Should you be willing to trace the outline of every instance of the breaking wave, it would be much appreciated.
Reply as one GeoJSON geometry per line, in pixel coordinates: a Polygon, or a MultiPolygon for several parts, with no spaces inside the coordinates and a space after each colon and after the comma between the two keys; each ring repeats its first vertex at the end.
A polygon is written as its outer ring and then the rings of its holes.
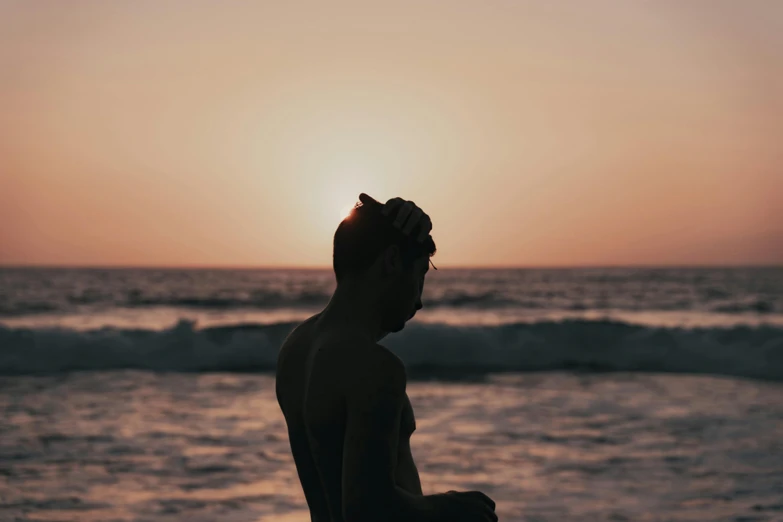
{"type": "MultiPolygon", "coordinates": [[[[558,322],[519,323],[494,326],[459,326],[412,323],[401,332],[387,338],[383,343],[404,360],[412,378],[453,377],[500,372],[549,371],[556,370],[579,371],[675,372],[717,374],[776,380],[783,380],[783,328],[771,326],[736,326],[728,328],[669,328],[634,325],[616,321],[567,320],[558,322]]],[[[123,369],[184,372],[274,372],[279,347],[296,323],[280,323],[262,326],[250,324],[199,329],[193,322],[182,321],[169,329],[157,330],[105,328],[89,331],[79,331],[60,328],[37,329],[0,327],[0,374],[11,375],[123,369]]]]}

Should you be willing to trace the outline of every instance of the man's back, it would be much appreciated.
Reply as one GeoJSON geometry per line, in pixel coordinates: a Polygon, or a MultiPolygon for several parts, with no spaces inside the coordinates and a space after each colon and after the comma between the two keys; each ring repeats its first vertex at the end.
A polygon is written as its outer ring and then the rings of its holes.
{"type": "MultiPolygon", "coordinates": [[[[403,364],[394,355],[377,345],[352,342],[350,333],[319,324],[318,315],[305,322],[291,333],[281,349],[278,360],[276,388],[278,401],[286,419],[292,452],[313,521],[324,522],[342,522],[343,451],[346,434],[346,404],[351,393],[349,383],[382,378],[385,371],[403,364]]],[[[421,488],[410,452],[409,439],[415,427],[413,412],[406,395],[400,423],[395,482],[410,493],[421,495],[421,488]]]]}

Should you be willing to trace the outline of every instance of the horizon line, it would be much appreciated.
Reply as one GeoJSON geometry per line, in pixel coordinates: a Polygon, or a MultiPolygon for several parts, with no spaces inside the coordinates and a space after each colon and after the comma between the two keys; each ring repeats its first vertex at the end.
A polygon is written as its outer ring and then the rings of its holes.
{"type": "MultiPolygon", "coordinates": [[[[25,269],[126,270],[134,269],[141,270],[293,270],[306,270],[321,271],[332,270],[332,266],[328,265],[236,265],[222,264],[218,265],[198,264],[167,265],[147,264],[130,265],[122,264],[54,264],[46,263],[10,264],[0,263],[0,269],[25,269]]],[[[783,268],[783,263],[719,263],[709,264],[695,263],[691,264],[664,263],[660,264],[571,264],[533,265],[457,265],[440,265],[437,270],[548,270],[591,269],[709,269],[732,268],[783,268]]]]}

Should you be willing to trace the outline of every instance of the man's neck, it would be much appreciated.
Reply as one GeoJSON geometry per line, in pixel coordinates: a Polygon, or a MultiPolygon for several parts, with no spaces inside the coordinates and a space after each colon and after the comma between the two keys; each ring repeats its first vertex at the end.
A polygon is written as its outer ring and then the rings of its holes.
{"type": "Polygon", "coordinates": [[[322,319],[332,324],[347,328],[354,332],[375,342],[379,341],[386,333],[381,326],[381,319],[379,311],[377,294],[367,282],[356,279],[352,279],[338,284],[328,304],[320,314],[322,319]]]}

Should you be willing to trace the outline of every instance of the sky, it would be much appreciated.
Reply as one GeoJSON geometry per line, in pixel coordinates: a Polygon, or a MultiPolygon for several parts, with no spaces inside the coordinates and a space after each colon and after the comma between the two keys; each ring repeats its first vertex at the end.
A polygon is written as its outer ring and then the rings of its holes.
{"type": "Polygon", "coordinates": [[[674,1],[327,1],[0,1],[0,265],[163,266],[330,266],[332,236],[343,212],[363,191],[382,201],[397,196],[413,200],[431,216],[439,266],[566,266],[783,264],[783,2],[706,0],[674,1]]]}

